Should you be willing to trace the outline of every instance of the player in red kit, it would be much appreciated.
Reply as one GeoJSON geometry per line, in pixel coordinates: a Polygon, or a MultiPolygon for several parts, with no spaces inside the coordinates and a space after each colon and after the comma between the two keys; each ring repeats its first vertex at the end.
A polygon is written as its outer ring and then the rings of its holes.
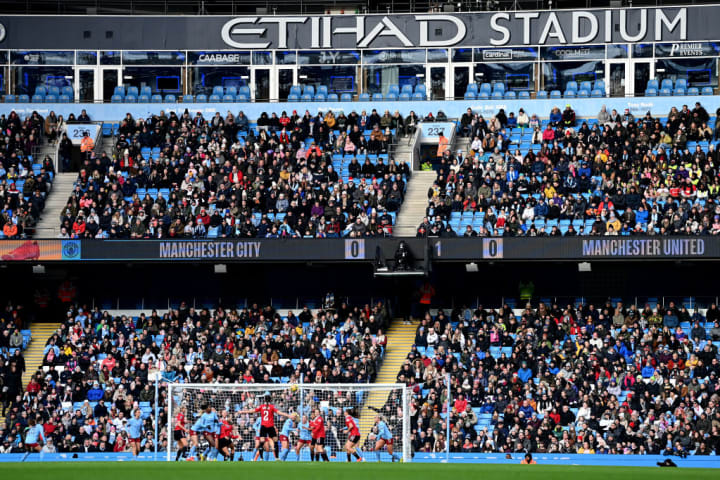
{"type": "Polygon", "coordinates": [[[233,440],[239,437],[236,433],[235,427],[228,422],[227,416],[226,412],[223,412],[223,416],[221,420],[218,444],[218,449],[224,457],[226,461],[233,461],[235,450],[233,440]]]}
{"type": "Polygon", "coordinates": [[[326,434],[324,420],[319,409],[316,408],[313,413],[313,420],[310,421],[310,427],[312,436],[311,445],[311,461],[319,460],[321,456],[324,461],[329,462],[329,459],[324,448],[326,434]]]}
{"type": "Polygon", "coordinates": [[[348,438],[345,444],[345,448],[347,455],[347,461],[352,462],[352,456],[355,456],[358,462],[363,460],[358,453],[357,446],[360,440],[360,432],[356,422],[357,412],[355,408],[350,408],[346,410],[345,422],[346,428],[343,430],[347,431],[348,438]]]}
{"type": "Polygon", "coordinates": [[[183,406],[175,417],[174,426],[174,440],[176,441],[177,449],[176,461],[178,461],[183,455],[187,449],[188,442],[186,436],[187,430],[185,417],[186,409],[183,406]]]}
{"type": "Polygon", "coordinates": [[[269,403],[270,396],[267,392],[263,397],[263,403],[254,409],[240,411],[239,414],[260,413],[261,423],[259,438],[262,442],[269,444],[268,449],[274,452],[275,459],[279,458],[278,451],[278,435],[275,426],[275,415],[287,418],[290,418],[289,414],[279,411],[273,404],[269,403]]]}

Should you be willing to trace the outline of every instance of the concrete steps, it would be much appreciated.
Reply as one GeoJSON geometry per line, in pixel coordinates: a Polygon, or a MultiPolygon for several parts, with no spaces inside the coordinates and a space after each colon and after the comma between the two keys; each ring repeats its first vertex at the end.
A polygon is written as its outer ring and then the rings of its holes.
{"type": "Polygon", "coordinates": [[[79,174],[71,172],[57,174],[53,182],[53,187],[46,200],[46,205],[36,228],[35,238],[39,239],[48,238],[48,239],[57,238],[60,232],[60,224],[61,214],[67,203],[69,197],[74,189],[74,183],[79,174]]]}
{"type": "MultiPolygon", "coordinates": [[[[417,323],[406,324],[400,319],[395,319],[386,333],[387,341],[383,363],[374,382],[379,384],[396,383],[396,378],[414,342],[417,327],[417,323]]],[[[361,437],[365,438],[372,429],[376,412],[368,407],[381,408],[388,399],[388,391],[371,391],[360,413],[359,426],[361,437]]]]}
{"type": "Polygon", "coordinates": [[[398,214],[397,221],[394,231],[394,236],[399,237],[415,237],[418,228],[425,214],[428,203],[427,193],[437,176],[436,171],[415,171],[408,185],[405,198],[398,214]]]}

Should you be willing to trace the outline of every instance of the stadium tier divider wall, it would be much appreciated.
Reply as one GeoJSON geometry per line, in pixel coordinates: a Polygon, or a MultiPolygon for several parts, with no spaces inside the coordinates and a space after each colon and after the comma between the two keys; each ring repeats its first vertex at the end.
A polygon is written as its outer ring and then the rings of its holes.
{"type": "MultiPolygon", "coordinates": [[[[252,410],[263,403],[264,396],[270,394],[270,402],[282,413],[299,413],[301,422],[304,415],[309,418],[313,408],[319,408],[325,420],[327,435],[325,447],[330,456],[335,456],[337,461],[344,461],[343,448],[348,435],[343,432],[346,408],[356,408],[356,421],[362,437],[358,446],[366,460],[375,461],[376,457],[372,450],[375,445],[374,418],[379,413],[383,415],[393,435],[395,452],[401,456],[404,462],[411,461],[410,423],[409,406],[412,390],[403,384],[326,384],[304,383],[240,384],[213,384],[169,383],[167,401],[168,422],[167,427],[168,440],[167,461],[173,461],[177,452],[177,446],[173,439],[176,416],[181,408],[185,408],[185,425],[189,430],[200,415],[200,404],[207,403],[217,411],[219,417],[228,419],[239,438],[233,441],[236,447],[235,459],[240,453],[245,461],[252,460],[255,450],[254,442],[256,434],[254,424],[259,414],[238,415],[239,410],[252,410]]],[[[296,461],[297,432],[292,433],[288,461],[296,461]]],[[[275,426],[279,436],[285,419],[277,416],[275,426]]],[[[303,449],[298,460],[310,461],[308,450],[303,449]]],[[[392,461],[384,448],[381,457],[382,461],[392,461]]],[[[204,449],[202,435],[200,435],[201,447],[204,449]]]]}
{"type": "Polygon", "coordinates": [[[474,112],[486,115],[496,114],[501,107],[507,112],[516,112],[522,107],[530,115],[536,112],[540,118],[547,118],[553,106],[563,109],[566,104],[570,104],[578,117],[595,118],[603,105],[610,111],[615,108],[619,113],[628,108],[635,117],[642,116],[648,111],[657,116],[665,116],[673,106],[679,107],[686,103],[691,106],[700,101],[708,111],[713,111],[720,100],[718,95],[701,96],[643,97],[625,97],[496,100],[418,101],[401,102],[393,101],[321,102],[241,103],[232,104],[218,103],[97,104],[87,103],[69,104],[55,103],[0,104],[0,112],[16,111],[22,117],[36,111],[44,117],[52,111],[67,118],[70,113],[77,115],[84,108],[93,121],[119,121],[129,113],[135,118],[145,118],[161,111],[183,113],[187,108],[193,116],[198,112],[209,114],[243,111],[248,118],[254,120],[264,112],[296,111],[301,112],[308,110],[314,113],[327,110],[349,112],[376,109],[380,112],[399,110],[405,117],[412,110],[422,117],[430,112],[436,113],[441,110],[450,118],[459,118],[471,107],[474,112]]]}

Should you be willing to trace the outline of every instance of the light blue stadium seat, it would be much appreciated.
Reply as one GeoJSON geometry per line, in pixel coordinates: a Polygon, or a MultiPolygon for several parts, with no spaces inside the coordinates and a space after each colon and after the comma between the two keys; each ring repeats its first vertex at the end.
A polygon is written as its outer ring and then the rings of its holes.
{"type": "Polygon", "coordinates": [[[327,97],[328,93],[328,89],[327,86],[323,85],[319,85],[317,89],[316,95],[323,95],[327,97]]]}
{"type": "Polygon", "coordinates": [[[529,91],[523,90],[518,93],[518,98],[521,99],[528,99],[530,98],[530,94],[529,91]]]}
{"type": "Polygon", "coordinates": [[[564,93],[564,98],[576,98],[576,90],[566,90],[564,93]]]}
{"type": "Polygon", "coordinates": [[[396,96],[399,95],[400,91],[399,86],[396,84],[390,84],[388,88],[388,94],[394,93],[396,96]]]}
{"type": "Polygon", "coordinates": [[[69,103],[72,101],[72,97],[68,95],[64,94],[61,94],[58,99],[59,103],[69,103]]]}
{"type": "Polygon", "coordinates": [[[225,88],[225,94],[235,96],[239,93],[238,92],[237,87],[233,86],[229,86],[225,88]]]}
{"type": "Polygon", "coordinates": [[[659,90],[659,84],[657,79],[651,79],[649,80],[648,80],[646,89],[649,89],[654,88],[655,90],[659,90]]]}
{"type": "Polygon", "coordinates": [[[158,94],[155,94],[151,96],[151,102],[154,103],[162,103],[163,99],[162,100],[162,95],[158,94]]]}
{"type": "Polygon", "coordinates": [[[409,84],[405,84],[407,85],[403,85],[401,89],[401,94],[404,93],[408,93],[406,94],[411,95],[413,92],[413,86],[409,84]]]}
{"type": "Polygon", "coordinates": [[[493,91],[493,93],[498,92],[500,92],[504,94],[506,90],[506,87],[504,83],[497,82],[492,85],[493,91]]]}
{"type": "Polygon", "coordinates": [[[548,97],[548,92],[544,90],[541,90],[537,92],[536,97],[538,99],[547,99],[548,97]]]}
{"type": "Polygon", "coordinates": [[[216,94],[212,94],[209,98],[209,102],[214,103],[219,103],[222,101],[222,97],[221,96],[216,94]]]}
{"type": "Polygon", "coordinates": [[[308,95],[314,96],[315,92],[315,87],[312,85],[307,85],[303,86],[303,95],[308,95]]]}
{"type": "Polygon", "coordinates": [[[515,91],[507,91],[504,96],[504,98],[509,100],[511,99],[513,100],[517,98],[517,95],[515,91]]]}
{"type": "Polygon", "coordinates": [[[686,92],[685,88],[680,88],[676,87],[673,92],[673,95],[678,96],[682,96],[686,95],[686,92]]]}
{"type": "Polygon", "coordinates": [[[691,96],[695,96],[699,95],[699,89],[696,87],[691,87],[687,89],[687,94],[691,96]]]}
{"type": "MultiPolygon", "coordinates": [[[[29,95],[25,94],[21,94],[20,96],[19,94],[18,101],[21,103],[28,103],[30,102],[30,98],[29,95]]],[[[45,98],[50,97],[56,98],[55,97],[55,95],[49,95],[45,98]]]]}
{"type": "Polygon", "coordinates": [[[208,100],[207,96],[204,94],[198,94],[195,99],[196,102],[201,103],[206,103],[208,100]]]}
{"type": "Polygon", "coordinates": [[[713,88],[708,86],[707,87],[703,87],[701,91],[701,95],[714,95],[713,88]]]}
{"type": "Polygon", "coordinates": [[[670,88],[664,87],[660,89],[660,96],[672,96],[672,91],[670,88]]]}
{"type": "Polygon", "coordinates": [[[36,93],[36,94],[32,96],[32,102],[35,103],[43,103],[45,99],[45,95],[40,95],[36,93]]]}
{"type": "Polygon", "coordinates": [[[224,103],[233,103],[235,100],[235,96],[230,94],[225,94],[224,96],[223,94],[222,101],[224,103]]]}
{"type": "Polygon", "coordinates": [[[591,93],[589,90],[582,89],[577,92],[577,97],[580,98],[589,98],[591,93]]]}
{"type": "Polygon", "coordinates": [[[466,100],[475,100],[476,98],[476,93],[472,91],[466,91],[464,98],[466,100]]]}
{"type": "Polygon", "coordinates": [[[472,92],[477,94],[478,90],[479,92],[478,85],[475,83],[471,83],[467,85],[466,92],[472,92]]]}
{"type": "Polygon", "coordinates": [[[562,98],[561,92],[558,90],[552,90],[550,94],[550,98],[557,99],[562,98]]]}
{"type": "Polygon", "coordinates": [[[645,95],[647,96],[651,96],[653,97],[658,95],[658,90],[655,88],[648,88],[647,90],[646,88],[645,95]]]}
{"type": "Polygon", "coordinates": [[[313,100],[313,95],[309,93],[304,93],[301,97],[301,101],[304,102],[312,102],[313,100]]]}
{"type": "Polygon", "coordinates": [[[600,98],[605,96],[604,90],[598,89],[596,89],[591,92],[591,97],[594,98],[600,98]]]}
{"type": "Polygon", "coordinates": [[[578,89],[578,85],[576,81],[568,81],[566,85],[566,91],[575,91],[575,93],[578,89]]]}
{"type": "Polygon", "coordinates": [[[139,95],[139,92],[137,87],[133,86],[128,86],[127,89],[127,95],[132,95],[136,97],[139,95]]]}
{"type": "Polygon", "coordinates": [[[390,92],[392,93],[389,93],[385,96],[385,100],[390,101],[397,101],[398,99],[398,94],[393,92],[390,92]]]}
{"type": "Polygon", "coordinates": [[[343,93],[340,97],[340,101],[345,102],[351,102],[352,100],[352,95],[349,93],[343,93]]]}
{"type": "Polygon", "coordinates": [[[224,94],[224,88],[221,86],[214,86],[213,88],[212,95],[216,95],[220,97],[222,97],[224,94]]]}
{"type": "Polygon", "coordinates": [[[291,102],[296,102],[300,100],[300,98],[297,94],[293,93],[290,93],[288,96],[288,101],[291,102]]]}
{"type": "Polygon", "coordinates": [[[123,97],[119,95],[112,95],[111,98],[111,103],[122,103],[123,101],[123,97]]]}
{"type": "Polygon", "coordinates": [[[166,103],[174,103],[178,100],[176,100],[176,96],[172,94],[167,94],[164,99],[166,103]]]}
{"type": "Polygon", "coordinates": [[[335,93],[331,93],[327,95],[327,101],[330,102],[335,102],[339,101],[339,98],[337,94],[335,93]]]}
{"type": "MultiPolygon", "coordinates": [[[[384,98],[383,94],[378,92],[379,93],[374,93],[372,97],[373,101],[382,101],[384,98]]],[[[402,100],[402,95],[404,94],[401,94],[400,97],[401,97],[400,99],[402,100]]],[[[408,97],[410,96],[406,94],[408,97]]]]}
{"type": "Polygon", "coordinates": [[[663,79],[661,83],[661,89],[665,89],[666,88],[672,90],[673,88],[673,83],[672,79],[663,79]]]}
{"type": "Polygon", "coordinates": [[[138,103],[138,97],[135,95],[129,94],[125,96],[124,102],[127,103],[138,103]]]}
{"type": "Polygon", "coordinates": [[[491,98],[495,100],[495,99],[500,100],[498,99],[503,99],[503,92],[498,90],[494,91],[493,90],[492,96],[491,98]]]}
{"type": "Polygon", "coordinates": [[[359,97],[359,100],[362,101],[370,101],[370,97],[369,93],[361,93],[359,97]]]}
{"type": "Polygon", "coordinates": [[[420,92],[416,92],[411,96],[412,100],[417,101],[421,101],[425,100],[425,96],[424,93],[420,92]]]}
{"type": "Polygon", "coordinates": [[[297,95],[298,97],[302,95],[301,87],[297,85],[292,85],[294,86],[291,86],[289,94],[292,95],[297,95]]]}

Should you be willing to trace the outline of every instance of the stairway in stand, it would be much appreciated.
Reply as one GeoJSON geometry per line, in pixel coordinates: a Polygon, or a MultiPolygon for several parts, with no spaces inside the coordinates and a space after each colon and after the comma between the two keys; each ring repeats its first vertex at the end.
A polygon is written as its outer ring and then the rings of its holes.
{"type": "MultiPolygon", "coordinates": [[[[386,333],[387,343],[383,362],[377,374],[375,383],[380,384],[396,383],[397,376],[414,343],[418,323],[404,324],[402,319],[395,319],[386,333]]],[[[359,424],[360,433],[362,438],[362,443],[374,425],[375,412],[370,407],[381,408],[387,400],[387,391],[371,391],[360,413],[359,424]]]]}
{"type": "Polygon", "coordinates": [[[26,365],[26,369],[22,377],[22,382],[23,388],[26,388],[30,380],[37,370],[41,368],[43,361],[43,353],[47,341],[52,335],[62,325],[59,323],[34,323],[30,328],[32,336],[27,348],[23,353],[26,365]]]}

